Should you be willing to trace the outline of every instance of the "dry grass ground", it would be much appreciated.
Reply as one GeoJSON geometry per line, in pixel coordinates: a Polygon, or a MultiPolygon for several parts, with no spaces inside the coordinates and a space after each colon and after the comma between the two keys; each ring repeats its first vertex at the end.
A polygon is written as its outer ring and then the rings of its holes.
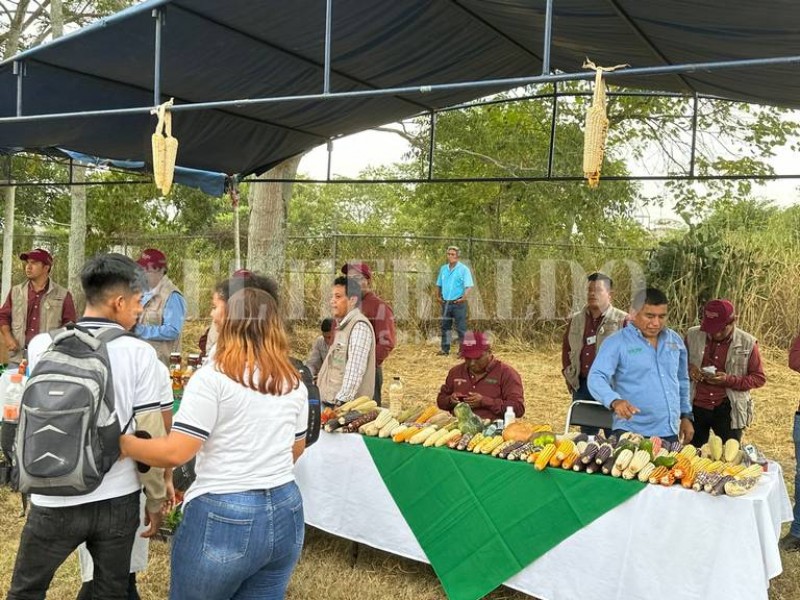
{"type": "MultiPolygon", "coordinates": [[[[293,577],[287,597],[292,600],[382,600],[390,598],[400,600],[444,600],[445,596],[431,568],[427,566],[362,546],[355,567],[351,567],[351,543],[315,530],[309,530],[301,561],[293,577]]],[[[769,383],[756,393],[757,421],[746,437],[757,444],[771,457],[781,463],[787,476],[787,483],[791,484],[794,467],[791,427],[800,394],[796,393],[800,377],[787,368],[785,351],[765,349],[763,353],[769,383]]],[[[531,348],[528,343],[508,342],[496,346],[497,356],[516,367],[523,376],[526,393],[527,416],[531,421],[551,423],[557,428],[563,425],[568,399],[560,373],[560,349],[555,346],[531,348]]],[[[437,345],[417,343],[400,346],[385,364],[385,382],[395,375],[402,375],[406,388],[406,399],[432,402],[448,368],[455,363],[455,359],[435,356],[437,345]]],[[[8,587],[23,519],[18,518],[18,497],[0,489],[0,597],[5,597],[8,587]]],[[[150,568],[140,578],[140,592],[143,600],[162,600],[167,597],[169,573],[168,544],[156,541],[151,546],[150,568]]],[[[800,555],[783,554],[784,573],[772,581],[769,600],[797,600],[800,596],[800,555]]],[[[77,564],[73,556],[59,571],[48,596],[52,600],[74,600],[78,585],[77,564]]],[[[486,598],[493,600],[522,600],[530,597],[501,587],[486,598]]],[[[313,336],[313,332],[299,331],[295,335],[296,355],[303,355],[313,336]]]]}

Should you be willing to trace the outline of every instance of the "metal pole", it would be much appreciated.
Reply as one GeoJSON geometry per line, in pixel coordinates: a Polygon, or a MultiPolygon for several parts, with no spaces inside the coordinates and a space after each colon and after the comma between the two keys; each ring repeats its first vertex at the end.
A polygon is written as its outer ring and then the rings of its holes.
{"type": "Polygon", "coordinates": [[[547,0],[545,18],[544,43],[542,63],[542,74],[545,75],[549,74],[551,70],[550,66],[551,44],[552,32],[553,4],[553,0],[547,0]]]}
{"type": "Polygon", "coordinates": [[[16,116],[21,117],[22,115],[23,87],[23,78],[25,74],[25,63],[21,61],[14,61],[12,66],[13,74],[17,77],[16,100],[16,116]]]}
{"type": "Polygon", "coordinates": [[[332,13],[332,0],[326,0],[326,21],[325,38],[324,61],[324,70],[323,93],[326,95],[330,93],[331,52],[332,13]]]}
{"type": "Polygon", "coordinates": [[[332,166],[332,162],[333,140],[329,139],[326,144],[327,148],[327,169],[326,178],[329,182],[331,179],[332,166]]]}
{"type": "Polygon", "coordinates": [[[157,107],[161,102],[161,66],[162,44],[163,8],[156,8],[152,10],[152,15],[155,20],[154,59],[153,103],[157,107]]]}
{"type": "Polygon", "coordinates": [[[695,93],[693,100],[692,132],[690,155],[690,163],[689,176],[692,177],[695,175],[696,143],[697,135],[698,113],[699,103],[697,94],[695,93]]]}
{"type": "Polygon", "coordinates": [[[557,82],[553,82],[553,89],[551,121],[550,138],[548,157],[547,176],[551,178],[553,169],[555,145],[556,128],[558,105],[558,99],[557,82]]]}
{"type": "Polygon", "coordinates": [[[436,115],[435,111],[431,111],[430,116],[430,136],[429,145],[428,168],[428,180],[432,180],[433,166],[433,161],[435,145],[436,119],[436,115]]]}

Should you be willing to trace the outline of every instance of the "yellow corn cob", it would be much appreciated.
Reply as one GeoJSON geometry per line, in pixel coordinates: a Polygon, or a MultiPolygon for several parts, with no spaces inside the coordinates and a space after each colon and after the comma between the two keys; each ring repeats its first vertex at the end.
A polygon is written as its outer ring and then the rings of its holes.
{"type": "Polygon", "coordinates": [[[681,485],[686,489],[691,489],[696,477],[696,471],[694,467],[689,464],[689,468],[684,471],[683,475],[680,479],[681,485]]]}
{"type": "Polygon", "coordinates": [[[725,463],[721,462],[723,461],[715,460],[703,470],[709,473],[714,473],[721,472],[725,467],[725,463]]]}
{"type": "Polygon", "coordinates": [[[496,457],[497,456],[507,447],[514,443],[514,440],[506,440],[508,441],[504,441],[497,446],[493,451],[492,449],[491,455],[496,457]]]}
{"type": "Polygon", "coordinates": [[[556,448],[555,444],[547,444],[538,454],[537,458],[535,459],[534,466],[535,469],[540,471],[544,470],[547,466],[550,460],[556,453],[556,448]]]}
{"type": "Polygon", "coordinates": [[[728,475],[735,476],[741,472],[745,470],[745,466],[741,464],[737,465],[726,464],[726,467],[722,470],[723,475],[728,475]]]}
{"type": "Polygon", "coordinates": [[[656,468],[652,462],[647,463],[639,472],[637,476],[638,480],[644,483],[648,482],[650,476],[656,468]]]}
{"type": "Polygon", "coordinates": [[[416,423],[421,424],[425,423],[439,411],[438,406],[428,406],[416,420],[416,423]]]}
{"type": "Polygon", "coordinates": [[[441,447],[447,445],[451,441],[461,437],[461,431],[457,429],[453,429],[455,430],[448,431],[447,434],[437,440],[434,445],[436,447],[441,447]]]}
{"type": "Polygon", "coordinates": [[[556,456],[560,462],[564,460],[574,449],[575,445],[573,441],[569,439],[564,439],[558,444],[556,452],[556,456]]]}
{"type": "Polygon", "coordinates": [[[428,426],[418,431],[415,435],[410,437],[406,440],[409,444],[413,445],[417,445],[421,444],[430,436],[434,434],[437,430],[435,426],[428,426]]]}
{"type": "Polygon", "coordinates": [[[714,461],[718,461],[722,459],[723,451],[723,446],[722,439],[718,436],[711,429],[708,442],[711,455],[711,457],[714,461]]]}
{"type": "Polygon", "coordinates": [[[694,469],[699,472],[705,470],[705,468],[713,462],[710,458],[701,457],[699,455],[692,459],[691,464],[694,469]]]}
{"type": "Polygon", "coordinates": [[[435,433],[431,435],[424,440],[423,445],[425,447],[429,447],[433,446],[439,439],[446,436],[449,432],[445,429],[438,429],[435,433]]]}
{"type": "Polygon", "coordinates": [[[388,425],[381,429],[379,433],[379,437],[383,438],[392,437],[408,428],[408,426],[398,423],[394,418],[388,425]]]}
{"type": "Polygon", "coordinates": [[[491,444],[494,440],[496,436],[486,436],[476,444],[472,451],[472,452],[476,454],[480,454],[484,446],[491,444]]]}
{"type": "Polygon", "coordinates": [[[582,67],[592,69],[596,71],[592,103],[586,114],[583,162],[584,175],[588,181],[589,187],[594,188],[599,184],[600,173],[604,156],[609,121],[606,114],[606,87],[602,77],[603,71],[611,71],[625,65],[618,65],[614,67],[599,67],[587,59],[582,67]]]}
{"type": "Polygon", "coordinates": [[[669,473],[669,470],[665,467],[656,467],[652,472],[648,480],[650,484],[656,484],[660,483],[661,479],[669,473]]]}
{"type": "Polygon", "coordinates": [[[494,454],[494,450],[501,446],[504,442],[502,436],[494,436],[491,441],[488,445],[483,445],[481,449],[481,454],[494,454]]]}
{"type": "Polygon", "coordinates": [[[571,469],[575,462],[579,459],[581,452],[576,448],[566,457],[565,457],[561,463],[561,467],[567,470],[571,469]]]}
{"type": "Polygon", "coordinates": [[[482,433],[476,433],[470,440],[467,446],[466,450],[470,452],[474,450],[475,446],[482,441],[484,437],[482,433]]]}
{"type": "Polygon", "coordinates": [[[400,431],[400,433],[393,435],[393,441],[397,443],[401,443],[406,442],[412,438],[415,435],[421,431],[422,427],[408,427],[405,429],[400,431]]]}
{"type": "Polygon", "coordinates": [[[557,467],[561,466],[562,461],[558,456],[558,450],[555,451],[557,452],[553,454],[550,459],[548,465],[549,466],[553,468],[557,468],[557,467]]]}
{"type": "Polygon", "coordinates": [[[731,438],[724,443],[722,454],[722,460],[729,463],[733,463],[738,456],[740,448],[740,444],[738,440],[731,438]]]}
{"type": "Polygon", "coordinates": [[[744,479],[750,477],[760,477],[763,472],[761,465],[757,464],[753,464],[738,473],[736,476],[737,479],[744,479]]]}
{"type": "Polygon", "coordinates": [[[172,136],[172,114],[170,110],[173,104],[174,98],[158,106],[156,112],[158,119],[155,131],[151,136],[154,183],[162,192],[166,196],[169,192],[172,185],[178,147],[178,140],[172,136]]]}
{"type": "Polygon", "coordinates": [[[678,456],[683,456],[689,459],[693,458],[697,455],[697,451],[696,447],[688,443],[678,454],[678,456]]]}

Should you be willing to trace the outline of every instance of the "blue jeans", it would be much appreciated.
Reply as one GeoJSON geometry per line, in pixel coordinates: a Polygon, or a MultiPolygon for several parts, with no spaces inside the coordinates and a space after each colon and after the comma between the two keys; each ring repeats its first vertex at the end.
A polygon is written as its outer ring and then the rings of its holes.
{"type": "Polygon", "coordinates": [[[171,600],[283,600],[292,573],[299,558],[304,539],[304,519],[302,501],[298,487],[293,481],[276,488],[227,494],[204,494],[190,501],[173,541],[171,555],[171,600]]]}
{"type": "Polygon", "coordinates": [[[794,418],[793,437],[795,448],[795,453],[796,461],[794,487],[795,488],[794,518],[790,528],[790,534],[796,537],[800,537],[800,414],[796,413],[794,418]]]}
{"type": "Polygon", "coordinates": [[[467,327],[467,306],[466,302],[454,304],[451,300],[442,304],[441,329],[441,348],[442,352],[449,354],[451,346],[453,325],[455,325],[460,345],[463,340],[467,327]]]}

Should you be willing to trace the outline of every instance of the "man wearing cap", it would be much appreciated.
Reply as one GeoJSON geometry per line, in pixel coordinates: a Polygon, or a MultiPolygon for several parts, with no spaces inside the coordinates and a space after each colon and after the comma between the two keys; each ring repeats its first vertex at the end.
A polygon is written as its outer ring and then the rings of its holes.
{"type": "Polygon", "coordinates": [[[382,364],[394,348],[396,343],[396,331],[393,310],[387,303],[371,290],[372,273],[368,264],[361,262],[347,263],[341,267],[341,272],[361,284],[362,296],[360,310],[372,325],[375,337],[376,347],[375,390],[374,398],[379,405],[381,404],[382,374],[382,364]]]}
{"type": "Polygon", "coordinates": [[[460,343],[463,341],[467,326],[467,296],[474,285],[471,273],[468,267],[459,261],[460,251],[455,245],[447,248],[447,263],[440,268],[437,279],[438,299],[442,307],[441,320],[441,348],[437,355],[447,356],[450,351],[453,325],[455,327],[460,343]]]}
{"type": "Polygon", "coordinates": [[[25,262],[25,274],[27,282],[13,286],[0,310],[0,330],[9,353],[9,367],[16,367],[23,360],[25,351],[31,339],[41,332],[53,330],[75,321],[76,313],[73,298],[68,290],[54,282],[49,276],[53,261],[52,255],[41,247],[19,255],[20,259],[25,262]]]}
{"type": "Polygon", "coordinates": [[[710,428],[725,441],[732,438],[741,440],[743,429],[751,424],[753,419],[753,402],[749,391],[763,386],[766,381],[756,339],[748,333],[735,326],[737,318],[732,303],[723,299],[714,299],[705,304],[701,324],[689,329],[686,336],[695,426],[694,445],[698,447],[707,442],[710,428]]]}
{"type": "Polygon", "coordinates": [[[186,305],[182,294],[166,274],[167,262],[165,255],[157,249],[150,248],[143,251],[137,262],[144,270],[148,285],[150,289],[142,295],[143,311],[134,332],[142,339],[146,341],[156,350],[159,360],[168,366],[170,353],[181,351],[181,335],[186,313],[186,305]]]}
{"type": "Polygon", "coordinates": [[[485,333],[478,331],[467,331],[461,345],[461,356],[465,361],[449,370],[445,383],[441,387],[437,400],[438,408],[451,412],[459,402],[466,402],[480,418],[496,419],[503,418],[507,408],[512,407],[517,418],[522,417],[525,411],[523,387],[519,373],[510,366],[495,358],[492,353],[489,341],[485,333]]]}

